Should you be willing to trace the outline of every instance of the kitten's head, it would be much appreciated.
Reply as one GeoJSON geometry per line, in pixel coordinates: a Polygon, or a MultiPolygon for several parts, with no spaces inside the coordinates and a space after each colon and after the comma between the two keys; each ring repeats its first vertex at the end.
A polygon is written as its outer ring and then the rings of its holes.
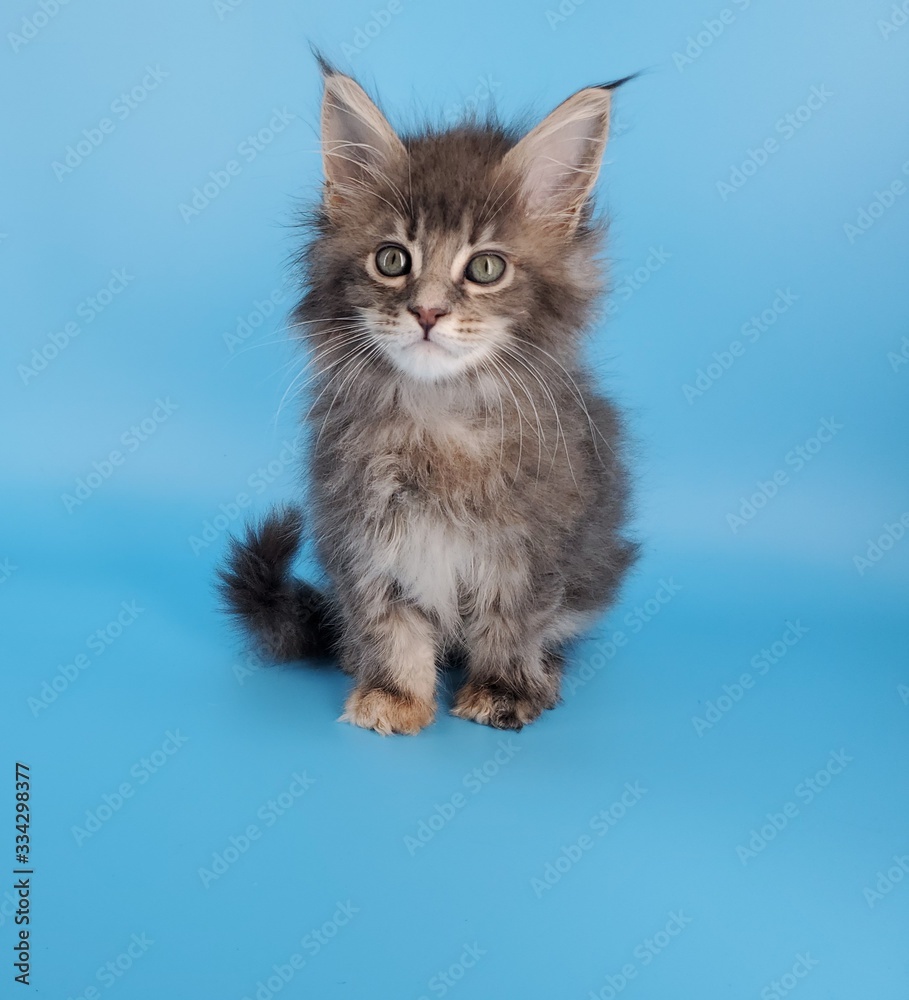
{"type": "Polygon", "coordinates": [[[322,142],[325,182],[316,238],[305,258],[310,290],[303,312],[311,318],[332,320],[334,344],[321,344],[327,366],[352,352],[365,365],[392,366],[393,372],[424,381],[448,380],[470,370],[517,364],[528,343],[554,356],[572,350],[579,330],[587,324],[601,281],[595,258],[600,228],[592,223],[590,199],[608,136],[611,87],[587,87],[570,97],[523,138],[495,124],[467,123],[446,131],[429,130],[401,138],[355,80],[325,66],[322,142]]]}

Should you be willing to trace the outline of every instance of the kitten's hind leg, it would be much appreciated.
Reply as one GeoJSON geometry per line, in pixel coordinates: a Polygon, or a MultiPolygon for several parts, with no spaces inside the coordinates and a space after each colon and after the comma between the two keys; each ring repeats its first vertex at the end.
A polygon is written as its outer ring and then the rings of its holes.
{"type": "Polygon", "coordinates": [[[341,652],[344,668],[356,677],[356,686],[349,696],[341,720],[388,735],[394,733],[415,734],[432,722],[435,714],[436,660],[436,639],[434,627],[418,609],[393,599],[378,601],[373,599],[348,616],[341,652]]]}

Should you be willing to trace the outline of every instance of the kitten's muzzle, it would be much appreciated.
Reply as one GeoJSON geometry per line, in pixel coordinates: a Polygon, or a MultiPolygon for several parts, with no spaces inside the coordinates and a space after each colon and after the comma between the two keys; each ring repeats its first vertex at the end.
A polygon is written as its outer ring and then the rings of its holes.
{"type": "Polygon", "coordinates": [[[416,317],[424,333],[424,339],[429,339],[429,333],[440,317],[448,314],[448,310],[443,308],[434,307],[412,306],[408,306],[408,311],[416,317]]]}

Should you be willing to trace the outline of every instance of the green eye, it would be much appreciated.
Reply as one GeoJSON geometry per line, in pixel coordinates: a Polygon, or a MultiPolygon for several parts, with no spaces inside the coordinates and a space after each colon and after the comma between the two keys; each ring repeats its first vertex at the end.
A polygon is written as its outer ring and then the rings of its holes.
{"type": "Polygon", "coordinates": [[[506,266],[505,259],[497,254],[483,253],[475,256],[469,261],[464,275],[471,281],[482,284],[491,284],[500,279],[504,273],[506,266]]]}
{"type": "Polygon", "coordinates": [[[407,274],[411,268],[411,258],[408,252],[402,247],[395,245],[386,245],[377,251],[375,259],[376,267],[381,274],[390,277],[395,277],[407,274]]]}

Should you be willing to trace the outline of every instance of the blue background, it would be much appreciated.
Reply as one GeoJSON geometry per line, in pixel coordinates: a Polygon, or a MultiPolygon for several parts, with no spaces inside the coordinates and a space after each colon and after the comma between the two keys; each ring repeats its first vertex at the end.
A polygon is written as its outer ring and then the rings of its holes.
{"type": "MultiPolygon", "coordinates": [[[[57,998],[242,997],[427,997],[776,997],[797,985],[799,999],[909,996],[907,569],[909,565],[906,408],[909,29],[886,1],[653,2],[505,3],[469,8],[438,3],[120,3],[9,4],[2,17],[2,391],[3,729],[4,871],[12,871],[13,762],[25,761],[33,774],[33,994],[57,998]],[[294,208],[318,192],[318,81],[309,42],[379,93],[397,125],[493,100],[503,114],[544,113],[578,87],[644,69],[620,94],[599,196],[610,211],[613,297],[589,352],[606,385],[628,410],[636,445],[642,559],[614,611],[572,653],[564,706],[514,737],[441,715],[419,738],[385,738],[336,723],[348,681],[333,670],[263,669],[240,649],[215,610],[211,581],[230,529],[299,489],[293,453],[300,401],[287,391],[300,365],[287,341],[294,208]],[[239,168],[195,215],[179,208],[233,159],[239,168]],[[94,128],[103,140],[69,170],[53,167],[94,128]],[[729,521],[762,488],[753,517],[729,521]],[[750,151],[777,140],[759,169],[750,151]],[[119,97],[137,86],[143,99],[131,109],[119,97]],[[838,430],[812,443],[824,419],[838,430]],[[88,476],[97,486],[68,501],[88,476]]],[[[0,889],[1,994],[29,995],[12,981],[10,873],[0,889]]]]}

